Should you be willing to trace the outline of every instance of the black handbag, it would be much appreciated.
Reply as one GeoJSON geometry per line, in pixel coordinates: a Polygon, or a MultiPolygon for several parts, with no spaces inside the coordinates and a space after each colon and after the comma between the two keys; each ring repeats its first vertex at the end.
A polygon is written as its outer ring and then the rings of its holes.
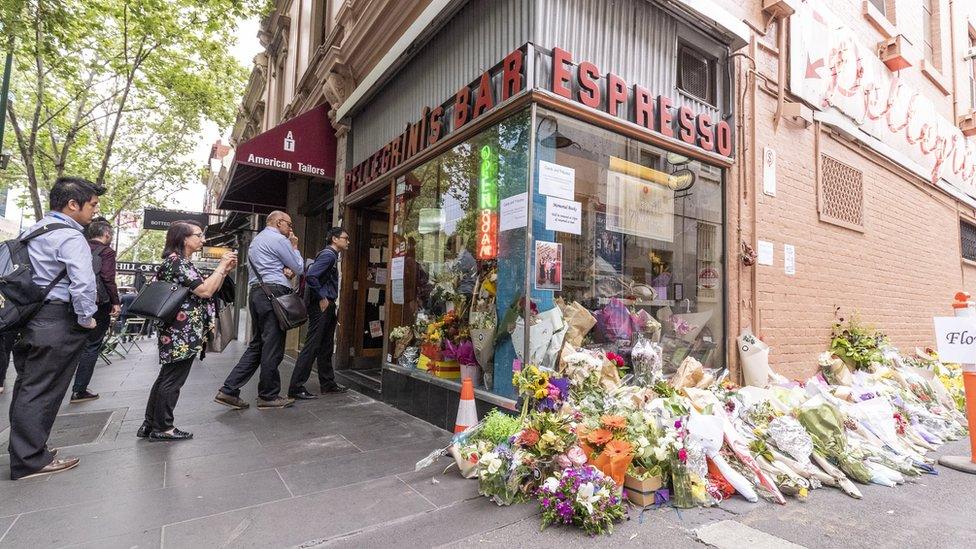
{"type": "Polygon", "coordinates": [[[136,315],[158,320],[165,324],[169,324],[174,321],[182,303],[187,299],[189,292],[188,288],[176,282],[164,281],[155,281],[145,286],[128,308],[128,315],[136,315]]]}
{"type": "Polygon", "coordinates": [[[305,273],[303,271],[300,281],[300,286],[298,291],[279,296],[275,296],[263,281],[258,269],[249,261],[250,266],[258,280],[258,284],[270,300],[275,315],[279,325],[283,331],[288,331],[306,323],[308,319],[308,313],[304,298],[305,273]]]}

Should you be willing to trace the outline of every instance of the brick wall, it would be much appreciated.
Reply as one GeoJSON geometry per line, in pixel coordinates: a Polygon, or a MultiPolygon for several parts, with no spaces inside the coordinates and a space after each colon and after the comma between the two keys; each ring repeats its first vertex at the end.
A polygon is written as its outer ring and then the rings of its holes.
{"type": "MultiPolygon", "coordinates": [[[[962,263],[959,248],[959,214],[974,215],[972,210],[884,158],[814,124],[806,128],[785,121],[775,130],[773,122],[776,105],[777,29],[771,28],[766,37],[756,35],[757,46],[751,51],[761,76],[754,106],[749,93],[738,95],[737,107],[752,115],[743,129],[736,164],[728,176],[729,297],[730,337],[747,325],[756,326],[772,348],[771,361],[774,370],[790,377],[804,378],[815,372],[817,355],[828,347],[830,330],[838,305],[845,320],[856,312],[863,323],[881,328],[902,351],[933,343],[932,316],[951,314],[950,303],[954,293],[962,288],[976,294],[976,265],[962,263]],[[819,220],[816,163],[821,152],[863,171],[864,227],[863,233],[819,220]],[[751,309],[752,291],[751,268],[742,267],[737,259],[739,239],[755,244],[757,238],[774,243],[774,265],[757,267],[758,312],[751,309]],[[766,145],[777,151],[777,196],[762,195],[762,167],[751,165],[754,149],[758,165],[766,145]],[[796,248],[796,275],[789,276],[784,273],[784,243],[796,248]],[[751,233],[753,215],[757,217],[756,234],[751,233]],[[753,192],[757,192],[758,203],[753,210],[753,192]]],[[[883,39],[862,15],[863,0],[823,0],[871,45],[883,39]]],[[[903,72],[903,79],[935,102],[940,113],[951,120],[954,114],[952,97],[947,97],[915,66],[903,72]]],[[[900,31],[910,36],[921,35],[921,17],[907,17],[908,12],[921,10],[921,1],[900,0],[897,22],[900,31]]],[[[722,7],[762,29],[761,2],[724,2],[722,7]]],[[[940,47],[946,63],[951,63],[947,13],[942,13],[943,42],[940,47]]],[[[738,62],[740,83],[751,62],[738,62]]],[[[952,68],[944,65],[943,74],[950,75],[952,68]]]]}

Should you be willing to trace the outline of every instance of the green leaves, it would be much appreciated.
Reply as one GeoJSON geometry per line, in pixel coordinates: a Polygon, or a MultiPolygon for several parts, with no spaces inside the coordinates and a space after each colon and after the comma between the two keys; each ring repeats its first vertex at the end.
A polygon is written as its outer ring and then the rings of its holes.
{"type": "Polygon", "coordinates": [[[25,186],[33,197],[37,216],[52,181],[61,175],[79,175],[98,181],[108,187],[101,212],[111,219],[120,211],[162,204],[172,193],[197,180],[199,159],[189,159],[205,120],[224,128],[233,121],[247,72],[230,53],[237,21],[265,7],[265,0],[0,0],[4,31],[15,40],[15,65],[12,86],[14,97],[6,143],[16,153],[11,169],[15,186],[25,186]]]}

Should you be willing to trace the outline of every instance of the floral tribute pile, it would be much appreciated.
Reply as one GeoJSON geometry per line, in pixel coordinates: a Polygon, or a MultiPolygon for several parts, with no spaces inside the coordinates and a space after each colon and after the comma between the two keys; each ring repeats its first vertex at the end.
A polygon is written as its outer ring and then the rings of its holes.
{"type": "Polygon", "coordinates": [[[813,490],[828,486],[860,499],[859,483],[895,486],[935,472],[933,460],[925,454],[945,442],[966,436],[959,366],[940,362],[934,352],[918,350],[913,357],[903,357],[880,338],[872,338],[870,352],[862,352],[863,341],[848,346],[837,341],[844,333],[838,333],[832,345],[835,352],[821,354],[818,374],[802,383],[774,375],[766,387],[739,387],[702,371],[696,360],[688,357],[671,379],[642,387],[634,376],[622,376],[624,358],[595,350],[565,349],[557,372],[529,364],[517,369],[513,380],[523,404],[519,417],[493,410],[476,426],[456,436],[450,451],[465,476],[478,479],[480,493],[502,506],[534,500],[541,506],[542,528],[555,524],[573,525],[591,534],[610,533],[614,524],[627,516],[629,506],[670,505],[683,508],[713,505],[726,498],[741,497],[754,502],[762,498],[782,504],[789,498],[806,499],[813,490]]]}

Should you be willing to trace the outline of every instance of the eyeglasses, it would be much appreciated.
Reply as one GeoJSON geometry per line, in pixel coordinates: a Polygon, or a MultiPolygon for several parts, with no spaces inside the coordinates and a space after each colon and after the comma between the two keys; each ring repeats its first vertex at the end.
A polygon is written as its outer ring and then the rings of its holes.
{"type": "Polygon", "coordinates": [[[293,228],[293,224],[291,221],[285,220],[278,220],[279,223],[283,222],[287,224],[289,228],[293,228]]]}
{"type": "Polygon", "coordinates": [[[348,241],[349,240],[349,236],[348,235],[344,235],[337,238],[340,240],[344,240],[348,241]]]}

